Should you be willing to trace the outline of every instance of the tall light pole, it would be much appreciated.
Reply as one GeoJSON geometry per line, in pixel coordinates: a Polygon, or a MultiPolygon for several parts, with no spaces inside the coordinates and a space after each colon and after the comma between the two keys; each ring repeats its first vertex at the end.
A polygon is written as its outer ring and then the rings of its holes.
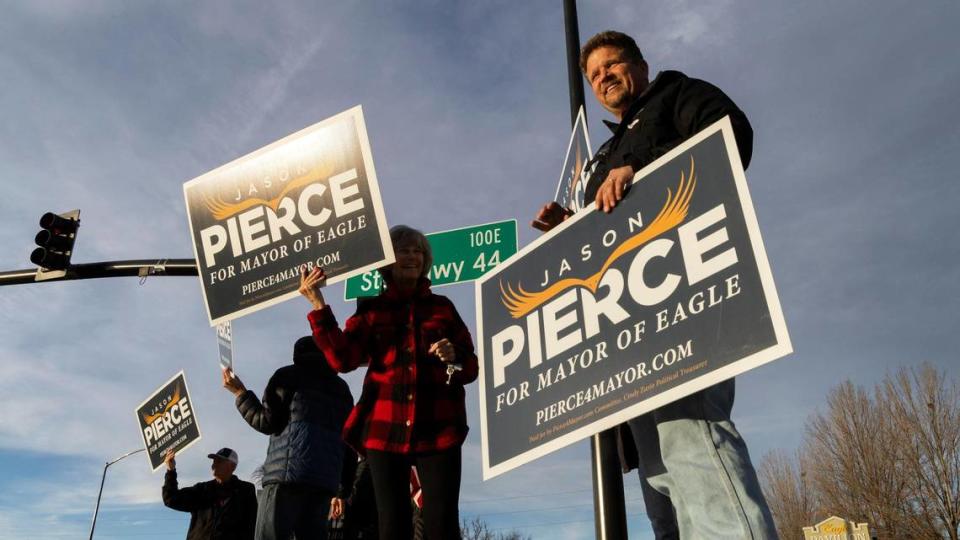
{"type": "MultiPolygon", "coordinates": [[[[625,502],[622,476],[616,444],[615,428],[602,432],[591,437],[591,455],[596,539],[601,540],[627,539],[625,502]]],[[[579,66],[579,55],[580,45],[576,5],[575,0],[564,0],[564,12],[570,101],[571,123],[575,124],[579,110],[585,103],[582,77],[579,66]]]]}
{"type": "Polygon", "coordinates": [[[111,461],[106,462],[102,477],[94,514],[93,515],[90,533],[89,540],[93,539],[96,522],[103,490],[107,471],[110,466],[134,454],[145,451],[144,447],[127,453],[111,461]]]}

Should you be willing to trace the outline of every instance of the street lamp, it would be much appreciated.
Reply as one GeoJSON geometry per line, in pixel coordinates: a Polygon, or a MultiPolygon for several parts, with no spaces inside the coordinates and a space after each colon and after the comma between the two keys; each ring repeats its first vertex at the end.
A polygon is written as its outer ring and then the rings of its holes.
{"type": "Polygon", "coordinates": [[[106,462],[103,473],[95,509],[93,516],[89,539],[93,539],[94,532],[97,518],[107,470],[111,465],[120,461],[134,454],[145,451],[144,447],[139,449],[129,452],[111,461],[106,462]]]}

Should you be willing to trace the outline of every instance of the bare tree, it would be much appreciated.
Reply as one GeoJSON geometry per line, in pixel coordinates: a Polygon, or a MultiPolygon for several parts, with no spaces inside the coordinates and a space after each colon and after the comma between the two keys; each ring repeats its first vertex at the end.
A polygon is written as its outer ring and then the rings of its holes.
{"type": "Polygon", "coordinates": [[[804,441],[794,459],[781,452],[769,453],[761,463],[760,472],[767,498],[782,538],[798,538],[800,527],[810,525],[832,514],[858,521],[867,521],[879,538],[904,539],[947,538],[957,540],[960,523],[960,388],[928,364],[916,370],[904,369],[886,378],[870,392],[847,381],[829,391],[825,411],[815,413],[808,421],[804,441]]]}
{"type": "Polygon", "coordinates": [[[802,454],[797,451],[796,462],[781,451],[774,451],[767,454],[760,463],[759,474],[763,484],[763,489],[775,521],[779,537],[783,540],[803,540],[802,528],[816,522],[818,517],[816,492],[812,490],[807,477],[802,454]]]}
{"type": "Polygon", "coordinates": [[[478,517],[474,517],[471,521],[463,520],[461,524],[461,534],[462,540],[530,540],[531,537],[525,536],[514,530],[507,532],[494,532],[490,530],[486,522],[482,520],[478,517]]]}
{"type": "Polygon", "coordinates": [[[922,524],[933,526],[942,537],[957,540],[960,526],[960,389],[955,383],[946,381],[943,375],[929,365],[923,365],[919,370],[901,369],[892,377],[887,377],[882,384],[882,406],[901,436],[900,446],[906,471],[913,482],[913,503],[920,509],[922,524]]]}
{"type": "Polygon", "coordinates": [[[898,438],[890,420],[864,390],[847,381],[828,393],[826,413],[816,413],[808,423],[805,453],[811,464],[810,472],[813,487],[818,492],[824,508],[845,518],[869,522],[879,535],[885,538],[905,539],[913,537],[913,531],[905,527],[910,510],[906,500],[910,492],[910,482],[902,472],[902,462],[896,442],[898,438]]]}

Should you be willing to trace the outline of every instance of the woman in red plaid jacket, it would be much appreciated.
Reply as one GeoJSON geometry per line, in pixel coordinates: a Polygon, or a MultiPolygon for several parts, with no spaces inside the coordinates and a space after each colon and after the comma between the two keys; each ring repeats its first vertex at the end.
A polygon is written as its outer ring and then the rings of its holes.
{"type": "Polygon", "coordinates": [[[310,301],[314,309],[308,316],[315,341],[332,367],[339,372],[348,372],[362,365],[368,365],[361,395],[343,430],[344,440],[368,459],[378,507],[380,540],[411,538],[410,466],[415,464],[422,484],[424,524],[429,540],[459,539],[458,503],[461,474],[461,446],[467,434],[464,386],[477,378],[478,366],[471,335],[452,303],[445,297],[433,294],[426,276],[433,262],[430,246],[421,232],[406,226],[396,226],[389,230],[397,262],[381,270],[386,286],[379,296],[358,302],[357,310],[341,330],[320,290],[325,284],[325,274],[319,267],[301,275],[300,293],[310,301]]]}

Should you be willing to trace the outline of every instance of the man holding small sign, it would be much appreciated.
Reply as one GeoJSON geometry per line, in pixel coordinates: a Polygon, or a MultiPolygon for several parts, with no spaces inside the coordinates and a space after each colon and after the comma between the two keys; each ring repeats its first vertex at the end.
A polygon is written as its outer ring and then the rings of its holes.
{"type": "MultiPolygon", "coordinates": [[[[635,441],[641,474],[651,485],[644,487],[645,502],[657,538],[773,538],[777,538],[773,522],[743,440],[730,418],[734,395],[734,382],[731,378],[630,420],[628,429],[621,425],[621,434],[635,441]]],[[[592,37],[581,50],[581,67],[598,102],[618,119],[619,124],[606,123],[615,133],[595,154],[584,200],[593,201],[597,210],[609,213],[620,203],[630,186],[635,173],[704,128],[728,115],[744,167],[749,163],[752,150],[752,130],[743,112],[717,87],[674,71],[661,72],[652,82],[648,80],[648,66],[634,40],[625,34],[608,30],[592,37]]],[[[553,201],[542,208],[531,225],[547,232],[573,214],[553,201]]]]}
{"type": "Polygon", "coordinates": [[[211,468],[214,479],[184,488],[178,486],[175,456],[172,448],[165,453],[164,462],[167,468],[162,493],[163,504],[171,509],[191,513],[191,518],[187,536],[187,540],[253,540],[258,505],[254,485],[238,478],[234,473],[238,463],[238,454],[230,448],[224,448],[207,456],[212,460],[211,468]]]}

